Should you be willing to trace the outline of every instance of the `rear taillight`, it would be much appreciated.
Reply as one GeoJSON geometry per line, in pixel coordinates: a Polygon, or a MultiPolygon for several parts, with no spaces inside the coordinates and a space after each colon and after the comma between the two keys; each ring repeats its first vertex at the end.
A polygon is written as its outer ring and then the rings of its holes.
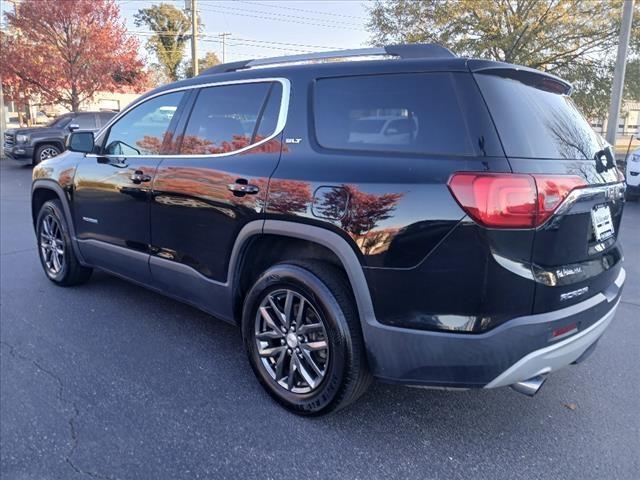
{"type": "Polygon", "coordinates": [[[586,184],[584,180],[578,176],[558,175],[532,175],[524,174],[460,172],[452,175],[449,180],[448,185],[454,197],[469,216],[479,224],[493,228],[534,228],[544,223],[554,212],[572,190],[586,184]]]}

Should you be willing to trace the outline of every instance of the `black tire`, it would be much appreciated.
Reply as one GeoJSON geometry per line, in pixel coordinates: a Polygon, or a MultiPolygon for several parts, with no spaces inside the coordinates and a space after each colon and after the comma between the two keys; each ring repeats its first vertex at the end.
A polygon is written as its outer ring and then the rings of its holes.
{"type": "Polygon", "coordinates": [[[36,225],[37,244],[39,257],[45,273],[50,280],[60,286],[72,286],[86,282],[92,274],[92,269],[83,266],[79,263],[72,245],[67,223],[60,200],[51,200],[44,203],[39,212],[36,225]],[[53,248],[58,248],[54,253],[53,248]]]}
{"type": "Polygon", "coordinates": [[[34,151],[33,165],[38,165],[42,161],[48,158],[51,158],[60,154],[61,152],[60,147],[54,144],[42,144],[36,148],[35,153],[34,151]]]}
{"type": "Polygon", "coordinates": [[[640,196],[631,194],[627,192],[625,195],[625,199],[628,201],[638,201],[640,198],[640,196]]]}
{"type": "MultiPolygon", "coordinates": [[[[327,263],[316,261],[292,261],[272,266],[258,278],[246,296],[243,309],[242,328],[244,342],[253,371],[268,393],[279,403],[294,413],[302,415],[322,415],[343,408],[353,402],[365,392],[372,380],[367,364],[366,355],[358,314],[350,288],[341,270],[327,263]],[[285,289],[303,296],[305,301],[312,305],[324,326],[324,333],[328,347],[324,377],[309,393],[295,393],[279,383],[264,364],[258,352],[257,327],[259,323],[259,308],[263,301],[267,301],[269,294],[277,294],[285,289]]],[[[302,360],[305,352],[300,352],[298,363],[302,360]]],[[[289,351],[290,358],[297,353],[289,351]]],[[[299,345],[304,349],[302,340],[299,345]]]]}

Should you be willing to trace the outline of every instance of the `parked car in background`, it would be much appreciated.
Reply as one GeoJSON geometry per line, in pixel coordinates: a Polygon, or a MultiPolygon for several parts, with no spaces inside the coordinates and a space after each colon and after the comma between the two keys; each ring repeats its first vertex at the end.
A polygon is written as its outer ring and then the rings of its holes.
{"type": "Polygon", "coordinates": [[[418,129],[416,119],[401,114],[406,112],[398,112],[398,115],[382,115],[358,118],[350,127],[349,142],[355,143],[372,144],[402,145],[412,141],[418,129]]]}
{"type": "Polygon", "coordinates": [[[240,327],[249,361],[262,386],[280,403],[298,414],[319,415],[341,408],[360,397],[374,377],[387,382],[439,388],[492,388],[508,386],[532,396],[550,373],[587,358],[614,317],[625,279],[619,233],[624,203],[624,181],[609,147],[589,126],[570,99],[571,84],[545,72],[499,62],[460,58],[438,45],[411,45],[220,64],[193,78],[156,88],[130,105],[99,133],[72,132],[68,152],[33,169],[32,212],[43,272],[54,283],[66,287],[88,281],[93,268],[102,269],[188,303],[240,327]],[[307,60],[373,55],[401,57],[396,60],[311,63],[307,60]]]}
{"type": "Polygon", "coordinates": [[[74,130],[84,130],[97,131],[109,121],[117,112],[86,112],[68,113],[57,117],[44,126],[8,129],[4,135],[4,149],[7,156],[15,160],[30,162],[35,165],[42,161],[55,156],[65,150],[66,137],[74,130]]]}
{"type": "MultiPolygon", "coordinates": [[[[627,199],[632,200],[637,200],[640,196],[640,147],[629,154],[626,164],[626,175],[627,189],[626,191],[627,199]]],[[[640,138],[639,134],[637,138],[640,138]]]]}

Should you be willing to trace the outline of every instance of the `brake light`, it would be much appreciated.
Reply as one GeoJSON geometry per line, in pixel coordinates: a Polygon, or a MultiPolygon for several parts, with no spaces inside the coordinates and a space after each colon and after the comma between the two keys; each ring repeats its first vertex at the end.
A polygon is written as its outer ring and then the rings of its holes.
{"type": "Polygon", "coordinates": [[[534,228],[544,223],[554,212],[572,190],[586,184],[584,180],[578,176],[558,175],[532,175],[524,174],[459,172],[452,175],[447,183],[455,199],[472,219],[481,225],[493,228],[534,228]]]}

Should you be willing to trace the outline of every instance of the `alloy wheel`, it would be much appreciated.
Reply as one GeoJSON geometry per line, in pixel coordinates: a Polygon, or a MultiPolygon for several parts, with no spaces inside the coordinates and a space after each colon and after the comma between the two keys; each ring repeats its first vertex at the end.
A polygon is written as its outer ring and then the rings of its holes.
{"type": "Polygon", "coordinates": [[[48,147],[43,149],[40,153],[39,161],[43,161],[56,156],[59,154],[58,150],[52,147],[48,147]]]}
{"type": "Polygon", "coordinates": [[[267,294],[260,304],[255,320],[255,340],[259,357],[263,366],[269,375],[283,388],[293,393],[301,394],[310,393],[320,385],[326,374],[329,361],[329,341],[323,320],[311,302],[300,293],[287,289],[280,289],[267,294]]]}
{"type": "Polygon", "coordinates": [[[57,275],[61,270],[64,263],[64,243],[61,226],[57,218],[50,214],[45,216],[42,220],[40,236],[40,247],[42,256],[47,272],[53,276],[57,275]]]}

